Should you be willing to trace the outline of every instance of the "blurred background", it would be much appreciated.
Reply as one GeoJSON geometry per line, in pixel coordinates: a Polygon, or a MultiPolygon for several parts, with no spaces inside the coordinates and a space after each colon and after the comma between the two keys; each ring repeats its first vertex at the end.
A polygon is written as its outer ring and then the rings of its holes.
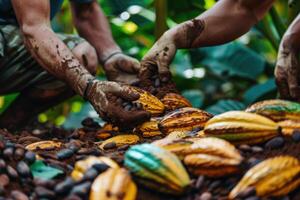
{"type": "MultiPolygon", "coordinates": [[[[250,32],[233,42],[220,46],[179,51],[170,67],[175,81],[182,94],[192,102],[193,106],[204,109],[214,114],[218,114],[230,110],[239,110],[258,100],[275,98],[277,94],[273,73],[276,61],[277,52],[281,38],[288,26],[300,10],[300,1],[295,1],[296,6],[290,7],[289,3],[293,1],[277,0],[275,5],[261,22],[252,28],[250,32]]],[[[109,20],[114,38],[126,54],[130,55],[140,60],[163,32],[167,29],[177,24],[197,16],[215,4],[216,0],[165,0],[98,0],[109,20]]],[[[101,121],[91,106],[79,97],[75,97],[39,115],[38,120],[42,123],[50,123],[67,128],[75,128],[80,126],[81,120],[87,117],[91,117],[101,121]]],[[[53,27],[56,32],[77,33],[72,24],[68,0],[65,0],[63,8],[59,15],[53,21],[53,27]]],[[[0,114],[18,94],[0,97],[0,114]]],[[[104,72],[99,69],[99,79],[105,80],[104,72]]]]}

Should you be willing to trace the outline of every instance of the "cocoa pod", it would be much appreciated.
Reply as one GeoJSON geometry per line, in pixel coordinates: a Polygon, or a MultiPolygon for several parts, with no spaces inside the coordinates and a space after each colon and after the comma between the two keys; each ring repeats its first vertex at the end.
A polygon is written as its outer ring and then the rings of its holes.
{"type": "Polygon", "coordinates": [[[207,122],[204,129],[204,135],[208,136],[221,138],[229,141],[235,144],[252,144],[261,143],[266,141],[280,134],[280,129],[278,125],[273,121],[263,116],[257,114],[240,111],[230,111],[214,117],[207,122]]]}
{"type": "Polygon", "coordinates": [[[132,145],[138,143],[140,139],[139,136],[133,134],[129,134],[127,135],[118,135],[106,140],[99,145],[99,148],[103,150],[115,148],[125,145],[132,145]]]}
{"type": "Polygon", "coordinates": [[[162,134],[158,127],[158,124],[161,118],[151,118],[150,121],[146,122],[145,122],[139,126],[134,129],[134,132],[141,134],[142,134],[142,136],[146,138],[151,137],[162,135],[162,134]]]}
{"type": "Polygon", "coordinates": [[[28,145],[27,144],[26,149],[31,151],[40,150],[50,150],[59,149],[62,145],[62,143],[61,142],[46,140],[44,141],[36,142],[28,145]]]}
{"type": "Polygon", "coordinates": [[[99,200],[97,199],[106,200],[136,200],[137,188],[135,184],[132,180],[127,170],[123,168],[115,168],[113,169],[111,168],[97,177],[92,184],[90,193],[89,198],[89,200],[99,200]]]}
{"type": "Polygon", "coordinates": [[[229,199],[234,199],[239,197],[241,193],[242,193],[251,187],[254,187],[257,196],[262,197],[273,197],[284,196],[286,195],[295,189],[300,186],[300,165],[299,160],[293,157],[289,156],[280,156],[268,159],[256,165],[249,170],[235,187],[229,194],[229,199]]]}
{"type": "Polygon", "coordinates": [[[174,93],[167,93],[161,100],[164,105],[165,105],[165,109],[168,111],[172,111],[180,108],[187,107],[192,107],[192,104],[184,97],[178,94],[174,93]]]}
{"type": "Polygon", "coordinates": [[[275,121],[292,120],[299,120],[300,116],[300,104],[295,102],[284,100],[275,99],[273,100],[267,100],[255,103],[246,109],[246,112],[256,113],[267,117],[275,121]]]}
{"type": "Polygon", "coordinates": [[[175,111],[171,112],[162,118],[162,119],[159,123],[159,127],[162,132],[166,134],[168,134],[174,131],[191,131],[195,129],[202,129],[207,121],[212,117],[212,115],[206,112],[199,109],[194,108],[190,108],[186,107],[188,108],[182,108],[175,111]]]}
{"type": "Polygon", "coordinates": [[[177,194],[181,194],[185,192],[190,183],[189,177],[186,171],[182,165],[179,159],[173,154],[165,150],[154,145],[148,144],[143,144],[141,145],[136,145],[132,147],[126,152],[125,157],[124,164],[129,170],[136,178],[136,180],[147,187],[166,193],[177,194]]]}
{"type": "Polygon", "coordinates": [[[300,130],[300,119],[298,120],[289,120],[279,121],[278,124],[281,128],[281,133],[286,136],[292,136],[294,132],[300,130]]]}

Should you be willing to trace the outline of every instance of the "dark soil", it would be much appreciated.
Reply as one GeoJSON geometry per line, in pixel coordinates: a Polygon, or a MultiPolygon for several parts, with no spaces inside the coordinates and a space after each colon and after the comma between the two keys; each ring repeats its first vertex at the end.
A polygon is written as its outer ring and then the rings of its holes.
{"type": "MultiPolygon", "coordinates": [[[[73,131],[68,131],[54,127],[40,127],[37,129],[29,129],[13,134],[5,130],[0,130],[0,135],[2,135],[2,141],[0,141],[0,159],[5,160],[6,165],[9,165],[16,170],[17,163],[21,160],[15,156],[5,157],[4,150],[8,148],[13,144],[14,154],[17,148],[22,148],[31,143],[44,140],[54,140],[62,142],[64,144],[60,149],[40,150],[35,152],[44,158],[47,164],[63,170],[65,174],[51,181],[45,181],[35,180],[31,177],[23,177],[19,174],[17,179],[9,178],[9,184],[4,184],[2,175],[8,174],[6,170],[3,171],[0,164],[0,193],[5,199],[9,199],[18,191],[23,193],[32,199],[41,199],[40,195],[47,197],[43,199],[88,199],[87,193],[81,197],[79,194],[65,195],[59,195],[54,192],[55,185],[62,182],[66,177],[70,175],[76,161],[84,158],[90,155],[94,155],[98,156],[102,155],[110,157],[122,165],[123,159],[123,155],[129,146],[125,146],[104,151],[99,149],[96,142],[102,141],[96,137],[101,131],[101,127],[90,119],[88,119],[83,122],[84,127],[73,131]],[[75,149],[74,154],[64,159],[58,159],[58,152],[67,149],[75,149]]],[[[246,161],[245,167],[239,174],[219,179],[214,179],[201,176],[199,177],[192,177],[192,181],[190,190],[185,196],[177,197],[160,194],[155,191],[150,190],[140,186],[138,190],[138,200],[171,200],[175,199],[186,200],[225,199],[230,191],[237,183],[245,172],[252,166],[265,159],[280,155],[289,155],[294,156],[300,159],[300,142],[298,143],[294,140],[290,138],[284,138],[284,144],[270,146],[263,144],[259,146],[252,146],[242,145],[239,148],[246,161]]],[[[296,200],[300,199],[300,188],[288,196],[280,199],[287,199],[296,200]]],[[[149,139],[141,139],[141,143],[154,141],[152,140],[160,139],[160,137],[149,139]]],[[[83,184],[88,185],[92,182],[88,181],[83,184]]],[[[275,141],[282,141],[283,138],[280,138],[275,141]]],[[[6,154],[10,153],[7,149],[6,154]]]]}

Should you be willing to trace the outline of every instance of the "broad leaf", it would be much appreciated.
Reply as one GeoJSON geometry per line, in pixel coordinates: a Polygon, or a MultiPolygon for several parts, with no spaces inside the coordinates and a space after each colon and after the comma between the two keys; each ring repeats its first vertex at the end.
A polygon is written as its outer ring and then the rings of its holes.
{"type": "Polygon", "coordinates": [[[228,111],[239,110],[243,110],[247,107],[244,104],[238,101],[232,100],[220,100],[215,104],[207,108],[206,111],[214,115],[220,114],[228,111]]]}
{"type": "Polygon", "coordinates": [[[237,76],[255,80],[264,70],[266,63],[265,59],[255,52],[249,48],[242,44],[238,42],[233,42],[225,45],[203,48],[202,48],[192,52],[193,64],[203,64],[208,68],[214,73],[225,78],[229,77],[237,76]]]}
{"type": "Polygon", "coordinates": [[[183,91],[182,95],[186,98],[191,102],[193,107],[195,107],[199,108],[203,105],[204,97],[203,93],[199,90],[185,90],[187,91],[183,91]]]}
{"type": "Polygon", "coordinates": [[[45,180],[49,180],[54,178],[58,176],[59,175],[64,174],[64,172],[62,170],[52,167],[45,165],[46,164],[42,161],[40,160],[36,160],[30,167],[30,169],[32,173],[34,178],[44,179],[45,180]]]}

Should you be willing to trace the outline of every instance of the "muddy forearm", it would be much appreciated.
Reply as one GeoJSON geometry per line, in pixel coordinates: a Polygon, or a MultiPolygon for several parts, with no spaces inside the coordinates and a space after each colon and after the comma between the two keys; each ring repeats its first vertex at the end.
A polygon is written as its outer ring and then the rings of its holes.
{"type": "Polygon", "coordinates": [[[258,0],[220,0],[214,7],[192,20],[183,23],[168,31],[167,35],[171,35],[175,43],[178,48],[192,48],[204,46],[219,45],[233,40],[239,37],[245,33],[256,23],[260,20],[272,5],[275,0],[266,0],[262,3],[258,0]]]}
{"type": "Polygon", "coordinates": [[[35,58],[40,64],[44,68],[49,72],[58,78],[68,83],[71,88],[78,94],[82,96],[86,87],[88,80],[94,78],[79,62],[72,53],[67,47],[55,34],[47,25],[42,26],[32,27],[25,31],[23,31],[24,35],[24,40],[25,44],[35,58]]]}
{"type": "Polygon", "coordinates": [[[121,50],[114,40],[107,20],[102,10],[96,1],[89,4],[80,4],[72,3],[72,7],[73,19],[76,27],[80,35],[89,41],[94,48],[96,49],[99,61],[102,62],[114,52],[121,51],[121,50]]]}
{"type": "Polygon", "coordinates": [[[297,53],[299,53],[300,49],[300,15],[297,16],[297,17],[289,27],[285,34],[284,35],[281,43],[281,47],[279,48],[283,48],[291,50],[297,53]]]}

